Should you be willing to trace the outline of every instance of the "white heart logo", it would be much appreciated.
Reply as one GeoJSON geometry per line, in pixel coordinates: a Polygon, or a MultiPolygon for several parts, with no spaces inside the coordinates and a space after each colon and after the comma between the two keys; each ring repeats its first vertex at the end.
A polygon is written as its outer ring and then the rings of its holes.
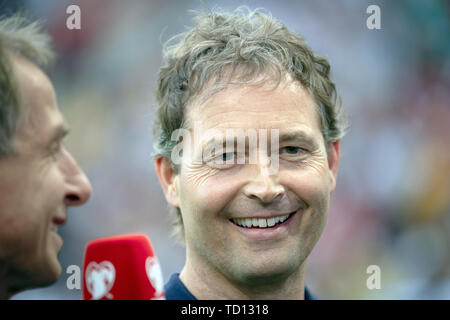
{"type": "Polygon", "coordinates": [[[109,299],[113,299],[113,295],[109,292],[114,284],[116,271],[112,263],[108,261],[103,261],[98,264],[95,262],[90,262],[86,269],[86,282],[88,290],[92,296],[92,300],[96,300],[100,299],[105,296],[109,299]]]}
{"type": "Polygon", "coordinates": [[[145,262],[145,267],[147,275],[149,280],[156,292],[155,293],[156,298],[162,294],[164,289],[164,285],[162,273],[159,263],[156,257],[152,257],[148,256],[145,262]]]}

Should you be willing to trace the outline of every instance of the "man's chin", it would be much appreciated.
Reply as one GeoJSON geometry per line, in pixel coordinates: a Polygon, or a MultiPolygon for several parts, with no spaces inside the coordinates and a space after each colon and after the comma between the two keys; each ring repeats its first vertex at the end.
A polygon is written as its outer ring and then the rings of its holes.
{"type": "Polygon", "coordinates": [[[291,254],[290,256],[280,256],[275,259],[257,259],[247,260],[246,262],[242,262],[237,273],[237,277],[242,284],[246,283],[247,284],[256,286],[263,285],[269,285],[282,282],[286,280],[299,271],[304,269],[303,266],[305,265],[306,259],[293,259],[291,254]]]}
{"type": "Polygon", "coordinates": [[[34,289],[45,287],[49,286],[55,283],[59,278],[61,274],[61,266],[58,261],[58,264],[52,263],[54,264],[44,263],[38,264],[34,264],[34,268],[30,270],[29,268],[21,270],[17,269],[17,273],[14,275],[16,280],[10,289],[10,295],[13,296],[24,291],[34,289]]]}
{"type": "Polygon", "coordinates": [[[52,284],[58,280],[61,275],[62,271],[62,267],[57,257],[54,257],[54,259],[51,259],[47,272],[47,276],[43,278],[46,279],[48,284],[46,285],[48,285],[52,284]]]}
{"type": "Polygon", "coordinates": [[[61,275],[62,271],[62,267],[58,259],[55,254],[55,256],[49,257],[46,262],[41,264],[40,268],[34,272],[32,277],[33,287],[36,288],[41,287],[45,287],[54,284],[58,280],[61,275]]]}
{"type": "Polygon", "coordinates": [[[235,279],[243,285],[253,287],[268,286],[276,284],[284,281],[290,277],[298,268],[294,269],[292,266],[288,265],[272,267],[264,266],[265,267],[254,265],[253,269],[241,270],[235,279]]]}

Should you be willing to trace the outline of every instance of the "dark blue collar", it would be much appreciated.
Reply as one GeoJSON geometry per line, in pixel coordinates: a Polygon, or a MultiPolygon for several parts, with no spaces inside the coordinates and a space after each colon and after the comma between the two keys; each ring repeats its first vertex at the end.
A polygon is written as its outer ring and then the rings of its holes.
{"type": "MultiPolygon", "coordinates": [[[[172,274],[169,280],[164,287],[166,299],[169,300],[198,300],[192,294],[185,286],[179,278],[179,273],[174,273],[176,274],[172,274]]],[[[310,294],[309,290],[305,286],[305,300],[316,300],[316,298],[310,294]]]]}

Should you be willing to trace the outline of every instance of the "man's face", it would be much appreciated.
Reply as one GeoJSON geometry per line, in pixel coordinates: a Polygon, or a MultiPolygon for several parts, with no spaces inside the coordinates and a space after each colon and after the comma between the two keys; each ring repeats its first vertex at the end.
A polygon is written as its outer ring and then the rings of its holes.
{"type": "MultiPolygon", "coordinates": [[[[188,107],[187,118],[191,130],[193,124],[201,124],[200,135],[201,144],[184,150],[179,174],[174,177],[173,184],[177,199],[173,202],[180,207],[186,235],[187,259],[196,266],[223,275],[230,280],[242,284],[259,283],[268,279],[280,279],[299,270],[319,238],[326,223],[330,194],[334,188],[339,158],[339,142],[329,143],[330,157],[327,153],[315,104],[307,91],[296,83],[284,82],[274,91],[271,86],[257,87],[231,87],[216,94],[202,105],[193,104],[188,107]],[[271,157],[260,157],[256,164],[218,165],[206,159],[200,162],[193,161],[205,149],[201,147],[209,138],[205,134],[208,129],[218,129],[224,133],[226,129],[267,130],[269,137],[271,129],[279,129],[279,169],[275,172],[269,171],[267,161],[271,157]],[[236,220],[246,218],[252,220],[236,220]]],[[[228,155],[222,159],[229,159],[228,155]]]]}
{"type": "Polygon", "coordinates": [[[37,286],[46,285],[56,281],[62,271],[57,256],[62,246],[62,239],[57,233],[57,227],[65,223],[67,216],[66,207],[80,205],[86,202],[90,196],[91,188],[88,180],[68,151],[62,145],[62,139],[67,132],[63,118],[58,109],[53,87],[48,78],[40,69],[23,58],[12,56],[13,68],[18,89],[21,116],[18,129],[12,140],[14,153],[0,159],[0,261],[3,266],[8,266],[9,277],[23,280],[16,286],[37,286]]]}

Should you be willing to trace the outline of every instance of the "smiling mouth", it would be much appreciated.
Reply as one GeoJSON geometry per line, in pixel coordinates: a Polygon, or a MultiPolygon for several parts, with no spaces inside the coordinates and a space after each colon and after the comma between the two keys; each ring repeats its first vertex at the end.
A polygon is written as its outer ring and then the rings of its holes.
{"type": "Polygon", "coordinates": [[[262,229],[267,228],[272,228],[277,226],[285,222],[291,218],[296,212],[296,211],[289,214],[282,216],[275,217],[266,219],[264,218],[238,218],[230,219],[231,222],[240,227],[247,228],[258,228],[262,229]]]}

